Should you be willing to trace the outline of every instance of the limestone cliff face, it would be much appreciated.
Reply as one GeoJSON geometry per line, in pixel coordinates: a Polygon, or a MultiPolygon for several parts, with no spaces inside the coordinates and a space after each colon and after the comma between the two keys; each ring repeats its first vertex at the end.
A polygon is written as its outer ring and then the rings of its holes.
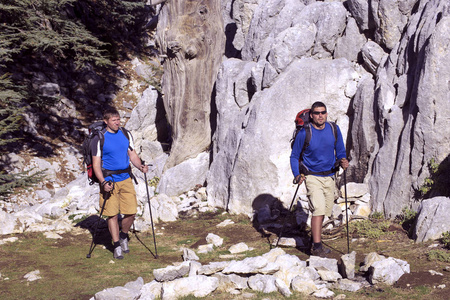
{"type": "Polygon", "coordinates": [[[450,151],[449,101],[450,55],[450,4],[444,0],[421,1],[417,0],[379,1],[358,0],[338,1],[258,0],[223,0],[220,4],[213,1],[168,1],[162,9],[158,29],[158,37],[161,50],[166,56],[163,90],[168,117],[173,127],[174,144],[166,169],[192,158],[212,145],[207,180],[208,202],[236,213],[251,213],[255,199],[265,194],[289,204],[294,191],[289,165],[289,141],[296,113],[317,101],[326,102],[329,112],[329,118],[340,126],[351,162],[347,181],[369,183],[372,209],[394,218],[405,206],[416,207],[415,193],[430,175],[429,166],[430,160],[444,167],[450,151]],[[224,25],[212,22],[208,17],[221,15],[224,25]],[[211,116],[213,137],[210,141],[211,130],[209,120],[211,106],[218,109],[211,116]],[[193,74],[204,73],[201,82],[193,74]],[[212,85],[216,91],[211,99],[212,85]],[[222,40],[222,29],[227,41],[222,40]]]}
{"type": "Polygon", "coordinates": [[[189,0],[187,1],[170,1],[166,2],[160,12],[157,30],[157,42],[161,53],[165,58],[164,62],[163,89],[163,98],[168,120],[172,127],[172,134],[173,142],[170,156],[166,164],[165,169],[175,166],[188,158],[193,158],[208,148],[211,141],[211,129],[210,122],[211,100],[214,83],[224,50],[224,31],[220,11],[220,0],[207,0],[197,1],[189,0]]]}

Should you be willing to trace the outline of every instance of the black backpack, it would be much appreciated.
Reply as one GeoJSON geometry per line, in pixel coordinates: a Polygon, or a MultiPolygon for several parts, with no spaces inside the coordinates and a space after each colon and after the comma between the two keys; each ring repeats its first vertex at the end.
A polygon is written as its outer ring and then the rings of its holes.
{"type": "MultiPolygon", "coordinates": [[[[83,158],[83,165],[86,166],[87,174],[89,182],[89,185],[93,185],[95,183],[99,183],[99,181],[95,174],[93,168],[91,146],[94,137],[98,136],[100,141],[100,147],[103,148],[104,140],[104,133],[106,129],[106,125],[103,121],[99,121],[92,124],[88,127],[88,135],[83,142],[82,146],[83,158]]],[[[135,178],[131,172],[131,167],[126,168],[128,169],[114,171],[106,170],[102,168],[103,173],[105,178],[106,177],[112,174],[130,173],[130,175],[135,181],[137,183],[135,178]]],[[[128,130],[120,126],[120,129],[127,139],[129,139],[128,130]]]]}
{"type": "MultiPolygon", "coordinates": [[[[295,120],[296,127],[293,133],[292,137],[290,141],[292,150],[297,134],[302,130],[300,129],[304,128],[306,134],[304,143],[301,152],[299,162],[301,170],[303,167],[303,172],[305,174],[309,173],[310,175],[315,173],[308,170],[304,170],[307,167],[302,163],[304,151],[308,148],[312,135],[312,131],[310,123],[310,109],[305,109],[297,113],[295,120]]],[[[328,122],[331,126],[332,130],[335,140],[334,144],[336,147],[337,139],[337,127],[336,123],[332,122],[328,122]]],[[[316,173],[314,174],[322,175],[326,175],[335,171],[334,169],[329,172],[324,173],[324,172],[316,173]]]]}

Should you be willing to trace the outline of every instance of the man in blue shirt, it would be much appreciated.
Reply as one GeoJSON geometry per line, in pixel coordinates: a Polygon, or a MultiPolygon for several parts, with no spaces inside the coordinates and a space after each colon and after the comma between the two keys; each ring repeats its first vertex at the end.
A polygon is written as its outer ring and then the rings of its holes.
{"type": "Polygon", "coordinates": [[[341,167],[346,169],[349,163],[346,157],[346,152],[341,132],[338,126],[335,127],[337,132],[333,134],[333,127],[327,120],[327,110],[325,104],[321,102],[315,102],[312,106],[310,112],[310,121],[309,125],[311,129],[311,139],[306,149],[302,152],[303,146],[305,142],[306,134],[305,127],[298,133],[294,143],[290,158],[291,169],[295,178],[294,182],[300,184],[305,181],[309,203],[309,208],[312,214],[311,225],[311,230],[313,246],[311,251],[312,255],[324,256],[332,251],[323,246],[321,240],[323,220],[325,215],[331,216],[332,209],[334,202],[335,183],[334,180],[335,170],[333,170],[337,159],[341,167]]]}
{"type": "Polygon", "coordinates": [[[113,108],[107,108],[103,114],[103,119],[107,127],[102,131],[104,138],[103,147],[98,137],[93,141],[92,158],[94,171],[100,183],[100,207],[102,207],[104,201],[106,201],[103,215],[108,216],[107,223],[114,245],[114,258],[119,259],[123,259],[123,253],[129,253],[128,242],[128,232],[134,221],[135,215],[137,211],[137,203],[136,194],[131,177],[130,160],[133,165],[144,173],[148,173],[148,166],[142,164],[140,159],[134,149],[133,139],[130,133],[126,130],[120,128],[120,116],[117,110],[113,108]],[[122,229],[119,233],[118,213],[123,214],[122,225],[122,229]]]}

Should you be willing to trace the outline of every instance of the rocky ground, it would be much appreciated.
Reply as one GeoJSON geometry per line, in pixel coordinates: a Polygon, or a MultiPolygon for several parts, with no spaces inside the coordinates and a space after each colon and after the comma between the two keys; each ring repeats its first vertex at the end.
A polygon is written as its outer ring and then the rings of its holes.
{"type": "MultiPolygon", "coordinates": [[[[96,247],[90,259],[86,258],[91,240],[91,236],[87,230],[76,227],[70,232],[61,234],[33,233],[12,235],[2,241],[0,248],[0,287],[6,299],[47,299],[51,298],[82,299],[89,299],[104,289],[122,286],[141,277],[144,284],[152,282],[156,276],[152,271],[183,262],[183,249],[193,250],[199,258],[198,262],[204,266],[212,262],[236,260],[240,261],[248,257],[255,257],[269,252],[276,237],[276,233],[261,234],[247,217],[211,212],[185,216],[174,222],[157,224],[155,228],[158,259],[156,259],[153,237],[151,231],[133,234],[130,243],[131,252],[121,261],[113,261],[111,251],[100,244],[96,247]],[[223,239],[223,245],[214,247],[212,252],[201,253],[200,249],[207,244],[207,237],[211,232],[223,239]],[[244,242],[250,249],[241,252],[231,253],[231,247],[244,242]],[[230,219],[229,225],[222,227],[216,225],[230,219]]],[[[366,273],[358,270],[368,252],[372,252],[406,261],[410,266],[410,273],[402,275],[394,285],[366,283],[364,287],[354,293],[330,288],[337,296],[348,299],[447,299],[450,282],[449,263],[430,259],[430,252],[437,249],[445,251],[438,242],[416,243],[409,239],[406,232],[399,224],[391,223],[379,237],[366,237],[369,228],[352,231],[350,249],[356,252],[356,278],[366,282],[366,273]]],[[[338,259],[347,252],[345,229],[341,229],[325,235],[325,244],[333,250],[331,257],[338,259]]],[[[247,288],[237,291],[231,298],[236,299],[278,299],[282,296],[278,291],[266,294],[247,288]]],[[[310,258],[307,248],[282,247],[284,251],[302,261],[306,261],[310,258]]],[[[230,293],[217,290],[208,296],[220,299],[230,299],[230,293]]],[[[292,295],[297,299],[309,299],[295,290],[292,295]]]]}

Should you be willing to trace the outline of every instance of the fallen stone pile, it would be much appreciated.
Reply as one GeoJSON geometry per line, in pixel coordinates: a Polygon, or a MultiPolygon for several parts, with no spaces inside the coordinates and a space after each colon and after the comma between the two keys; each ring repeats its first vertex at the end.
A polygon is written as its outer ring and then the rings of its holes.
{"type": "Polygon", "coordinates": [[[392,285],[404,274],[410,272],[410,265],[405,261],[372,253],[368,254],[360,270],[368,276],[355,276],[355,252],[341,256],[341,260],[312,256],[306,261],[300,260],[297,256],[288,254],[281,248],[275,248],[260,256],[250,257],[240,260],[213,262],[203,265],[195,259],[196,255],[189,249],[184,249],[183,257],[184,261],[175,265],[153,270],[154,280],[145,284],[141,276],[135,281],[122,286],[106,289],[96,293],[92,299],[98,300],[115,299],[153,299],[160,298],[164,300],[175,299],[185,296],[205,297],[217,290],[232,295],[238,295],[249,292],[248,290],[266,293],[277,292],[286,297],[291,296],[293,291],[306,295],[310,295],[320,298],[329,298],[338,296],[330,289],[355,292],[364,287],[379,283],[392,285]]]}

